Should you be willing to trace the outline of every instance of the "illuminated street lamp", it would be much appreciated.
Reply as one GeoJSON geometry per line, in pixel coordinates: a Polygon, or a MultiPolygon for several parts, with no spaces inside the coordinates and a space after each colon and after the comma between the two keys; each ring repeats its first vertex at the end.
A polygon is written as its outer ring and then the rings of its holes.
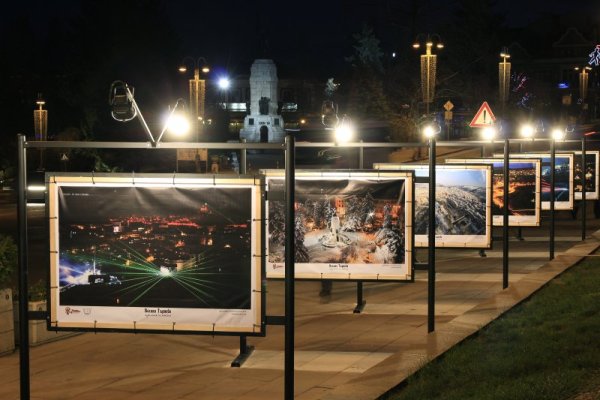
{"type": "Polygon", "coordinates": [[[437,60],[437,56],[431,52],[434,45],[438,49],[442,49],[444,46],[438,34],[427,35],[419,34],[416,39],[412,47],[418,50],[421,46],[421,41],[425,38],[424,42],[426,53],[420,56],[421,64],[420,75],[421,73],[421,85],[423,101],[426,105],[426,115],[429,115],[429,104],[433,102],[435,91],[437,60]]]}
{"type": "Polygon", "coordinates": [[[423,127],[422,133],[429,141],[429,178],[428,219],[428,312],[428,332],[433,332],[435,328],[435,225],[435,209],[436,187],[436,135],[441,131],[441,127],[436,122],[423,127]]]}
{"type": "Polygon", "coordinates": [[[187,62],[191,62],[194,69],[194,78],[189,80],[189,87],[190,109],[192,113],[195,135],[195,141],[198,142],[205,113],[205,102],[206,84],[204,79],[200,79],[200,72],[207,74],[210,70],[204,57],[199,57],[195,59],[186,55],[182,61],[179,71],[183,73],[187,72],[187,62]]]}
{"type": "MultiPolygon", "coordinates": [[[[34,130],[35,140],[42,141],[47,141],[48,116],[48,111],[44,109],[45,101],[42,97],[41,93],[39,93],[36,102],[38,108],[33,111],[34,126],[34,130]]],[[[39,155],[40,155],[39,162],[38,170],[44,170],[44,148],[40,148],[39,155]]]]}
{"type": "Polygon", "coordinates": [[[593,68],[586,66],[584,67],[575,67],[574,69],[579,72],[579,92],[583,110],[588,108],[586,102],[588,89],[589,73],[593,68]]]}
{"type": "Polygon", "coordinates": [[[509,96],[509,88],[511,68],[511,63],[506,60],[510,58],[510,54],[505,46],[500,54],[502,60],[499,64],[499,98],[502,105],[503,113],[504,113],[505,106],[509,96]]]}

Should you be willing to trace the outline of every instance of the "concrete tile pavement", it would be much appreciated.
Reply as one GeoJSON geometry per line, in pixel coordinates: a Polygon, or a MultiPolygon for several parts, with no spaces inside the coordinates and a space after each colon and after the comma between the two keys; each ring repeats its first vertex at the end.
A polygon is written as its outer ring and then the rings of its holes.
{"type": "MultiPolygon", "coordinates": [[[[364,283],[364,294],[367,304],[362,314],[352,313],[356,297],[355,283],[334,282],[331,296],[319,298],[319,282],[298,281],[296,285],[295,392],[297,399],[373,399],[393,387],[427,362],[466,338],[538,289],[571,265],[600,246],[600,234],[591,235],[585,242],[578,242],[579,221],[573,221],[568,213],[558,213],[557,220],[556,260],[548,262],[546,228],[523,228],[525,241],[510,240],[510,287],[502,291],[501,242],[497,241],[484,259],[474,249],[436,251],[436,332],[427,335],[427,272],[417,270],[415,283],[364,283]]],[[[162,399],[282,399],[284,391],[283,365],[284,329],[280,326],[267,326],[267,337],[247,339],[256,350],[241,368],[231,368],[230,363],[238,352],[239,341],[237,337],[88,333],[37,347],[31,348],[31,399],[162,399]]],[[[13,400],[19,397],[19,374],[18,353],[0,357],[0,399],[13,400]]],[[[267,315],[283,315],[283,281],[269,281],[267,298],[267,315]]],[[[599,220],[588,219],[588,233],[600,229],[599,220]]]]}

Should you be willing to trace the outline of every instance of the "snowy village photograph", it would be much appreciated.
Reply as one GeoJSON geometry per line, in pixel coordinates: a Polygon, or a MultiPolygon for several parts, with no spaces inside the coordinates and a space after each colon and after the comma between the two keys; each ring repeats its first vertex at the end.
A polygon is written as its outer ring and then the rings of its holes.
{"type": "MultiPolygon", "coordinates": [[[[412,172],[398,172],[382,174],[364,172],[354,176],[346,172],[341,176],[322,176],[317,172],[296,173],[295,194],[295,248],[296,278],[322,279],[409,280],[412,275],[412,202],[413,181],[412,172]]],[[[268,244],[267,277],[284,278],[285,210],[285,201],[267,201],[267,239],[268,244]]],[[[284,178],[267,174],[267,190],[271,192],[284,191],[284,178]]]]}

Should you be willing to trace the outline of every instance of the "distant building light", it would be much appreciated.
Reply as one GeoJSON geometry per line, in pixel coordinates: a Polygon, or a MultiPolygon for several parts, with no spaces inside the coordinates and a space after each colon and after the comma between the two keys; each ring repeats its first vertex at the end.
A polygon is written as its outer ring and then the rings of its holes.
{"type": "Polygon", "coordinates": [[[396,56],[396,52],[392,52],[392,58],[395,58],[396,56]]]}
{"type": "Polygon", "coordinates": [[[558,88],[561,89],[568,89],[570,86],[568,82],[559,82],[558,84],[558,88]]]}

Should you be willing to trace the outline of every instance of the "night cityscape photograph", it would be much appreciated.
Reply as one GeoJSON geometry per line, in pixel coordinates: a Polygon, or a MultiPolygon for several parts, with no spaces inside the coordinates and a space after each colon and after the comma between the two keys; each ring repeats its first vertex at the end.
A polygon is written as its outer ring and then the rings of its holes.
{"type": "Polygon", "coordinates": [[[76,187],[60,187],[59,231],[60,257],[60,305],[98,306],[212,308],[223,309],[250,309],[251,277],[250,255],[250,195],[248,189],[230,189],[223,194],[211,189],[76,187]],[[90,207],[96,210],[96,214],[89,214],[90,207]]]}
{"type": "Polygon", "coordinates": [[[305,0],[301,2],[177,0],[31,0],[4,4],[0,17],[0,338],[0,399],[231,400],[442,400],[600,400],[600,260],[600,0],[305,0]]]}

